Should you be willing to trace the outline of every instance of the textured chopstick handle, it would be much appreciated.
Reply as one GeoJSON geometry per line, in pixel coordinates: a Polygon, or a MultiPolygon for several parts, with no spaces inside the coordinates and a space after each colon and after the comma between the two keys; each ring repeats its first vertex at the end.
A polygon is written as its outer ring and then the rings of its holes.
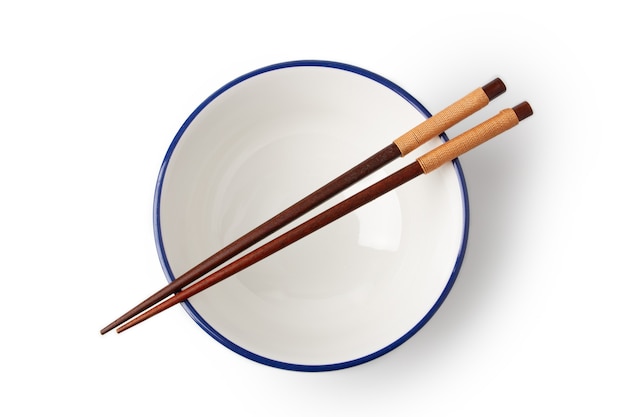
{"type": "Polygon", "coordinates": [[[532,109],[526,101],[513,108],[502,110],[500,113],[475,127],[452,139],[420,157],[417,160],[425,173],[431,172],[445,163],[451,161],[466,152],[496,136],[517,125],[519,122],[532,114],[532,109]]]}
{"type": "Polygon", "coordinates": [[[456,102],[434,115],[396,139],[394,142],[403,156],[411,152],[429,140],[443,133],[443,132],[487,105],[493,99],[506,91],[506,87],[500,79],[498,77],[484,86],[475,90],[456,102]]]}

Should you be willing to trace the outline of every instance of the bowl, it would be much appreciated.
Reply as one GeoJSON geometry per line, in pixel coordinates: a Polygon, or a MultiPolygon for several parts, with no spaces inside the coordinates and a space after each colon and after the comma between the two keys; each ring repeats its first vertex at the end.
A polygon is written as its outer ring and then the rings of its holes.
{"type": "MultiPolygon", "coordinates": [[[[459,162],[454,161],[427,175],[422,175],[232,277],[190,298],[182,305],[199,326],[221,344],[244,357],[269,366],[298,371],[328,371],[363,364],[392,350],[413,336],[433,316],[448,294],[460,269],[467,241],[468,223],[467,189],[459,162]]],[[[294,61],[267,66],[238,77],[212,94],[191,113],[172,141],[159,172],[154,201],[154,228],[158,253],[166,278],[170,281],[231,242],[384,147],[431,115],[415,98],[394,83],[370,71],[344,63],[325,61],[294,61]]],[[[442,134],[408,156],[395,161],[291,224],[291,228],[413,161],[419,155],[447,139],[442,134]]]]}

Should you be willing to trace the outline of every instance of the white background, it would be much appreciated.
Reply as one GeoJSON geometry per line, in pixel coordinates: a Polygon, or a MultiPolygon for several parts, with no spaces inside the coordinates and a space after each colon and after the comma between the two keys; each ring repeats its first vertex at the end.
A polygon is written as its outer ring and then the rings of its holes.
{"type": "MultiPolygon", "coordinates": [[[[623,19],[614,2],[476,1],[385,2],[320,0],[313,2],[264,1],[196,2],[128,1],[90,2],[2,2],[0,8],[0,248],[3,286],[0,307],[0,414],[10,416],[55,415],[75,416],[188,415],[442,415],[625,415],[624,269],[624,213],[622,101],[624,96],[623,19]],[[424,329],[397,350],[365,365],[330,373],[300,373],[269,368],[236,355],[203,333],[178,307],[124,334],[99,336],[98,329],[164,283],[152,237],[152,195],[157,172],[170,141],[189,113],[212,92],[237,76],[265,65],[297,59],[337,60],[366,68],[394,81],[434,112],[497,75],[503,78],[510,90],[496,102],[502,107],[529,100],[536,114],[508,134],[461,158],[470,193],[471,221],[469,245],[463,269],[447,301],[424,329]]],[[[479,120],[473,119],[447,133],[452,136],[479,120]]]]}

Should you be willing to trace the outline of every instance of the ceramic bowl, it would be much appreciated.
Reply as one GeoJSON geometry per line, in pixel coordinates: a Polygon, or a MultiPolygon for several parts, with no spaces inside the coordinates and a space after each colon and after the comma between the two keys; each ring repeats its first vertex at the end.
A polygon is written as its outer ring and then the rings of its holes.
{"type": "MultiPolygon", "coordinates": [[[[253,266],[189,299],[183,306],[202,329],[229,349],[257,362],[281,368],[306,371],[334,370],[361,364],[389,352],[412,336],[431,318],[449,292],[462,262],[467,239],[468,221],[467,193],[460,165],[456,160],[429,174],[421,176],[253,266]]],[[[367,70],[342,63],[323,61],[296,61],[264,67],[233,80],[208,97],[184,122],[167,152],[157,180],[154,209],[154,226],[158,251],[167,279],[171,280],[258,225],[384,147],[430,115],[418,101],[396,84],[367,70]]],[[[420,155],[446,138],[436,138],[410,155],[394,162],[292,224],[293,226],[413,161],[420,155]]]]}

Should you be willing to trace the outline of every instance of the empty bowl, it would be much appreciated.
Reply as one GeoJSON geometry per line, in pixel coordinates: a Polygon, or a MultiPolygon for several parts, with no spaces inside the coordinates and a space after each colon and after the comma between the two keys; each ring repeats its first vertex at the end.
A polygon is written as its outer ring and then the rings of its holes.
{"type": "MultiPolygon", "coordinates": [[[[461,266],[467,240],[468,220],[467,193],[459,161],[452,162],[427,175],[420,176],[247,269],[190,298],[183,306],[200,327],[224,346],[245,357],[270,366],[299,371],[335,370],[364,363],[387,353],[410,338],[432,317],[450,290],[461,266]]],[[[268,66],[238,77],[208,97],[182,125],[167,152],[157,180],[154,207],[154,225],[157,247],[166,278],[170,281],[252,229],[384,147],[430,115],[416,99],[389,80],[364,69],[342,63],[323,61],[295,61],[268,66]]],[[[400,158],[288,226],[294,226],[404,166],[446,138],[436,138],[405,158],[400,158]]]]}

